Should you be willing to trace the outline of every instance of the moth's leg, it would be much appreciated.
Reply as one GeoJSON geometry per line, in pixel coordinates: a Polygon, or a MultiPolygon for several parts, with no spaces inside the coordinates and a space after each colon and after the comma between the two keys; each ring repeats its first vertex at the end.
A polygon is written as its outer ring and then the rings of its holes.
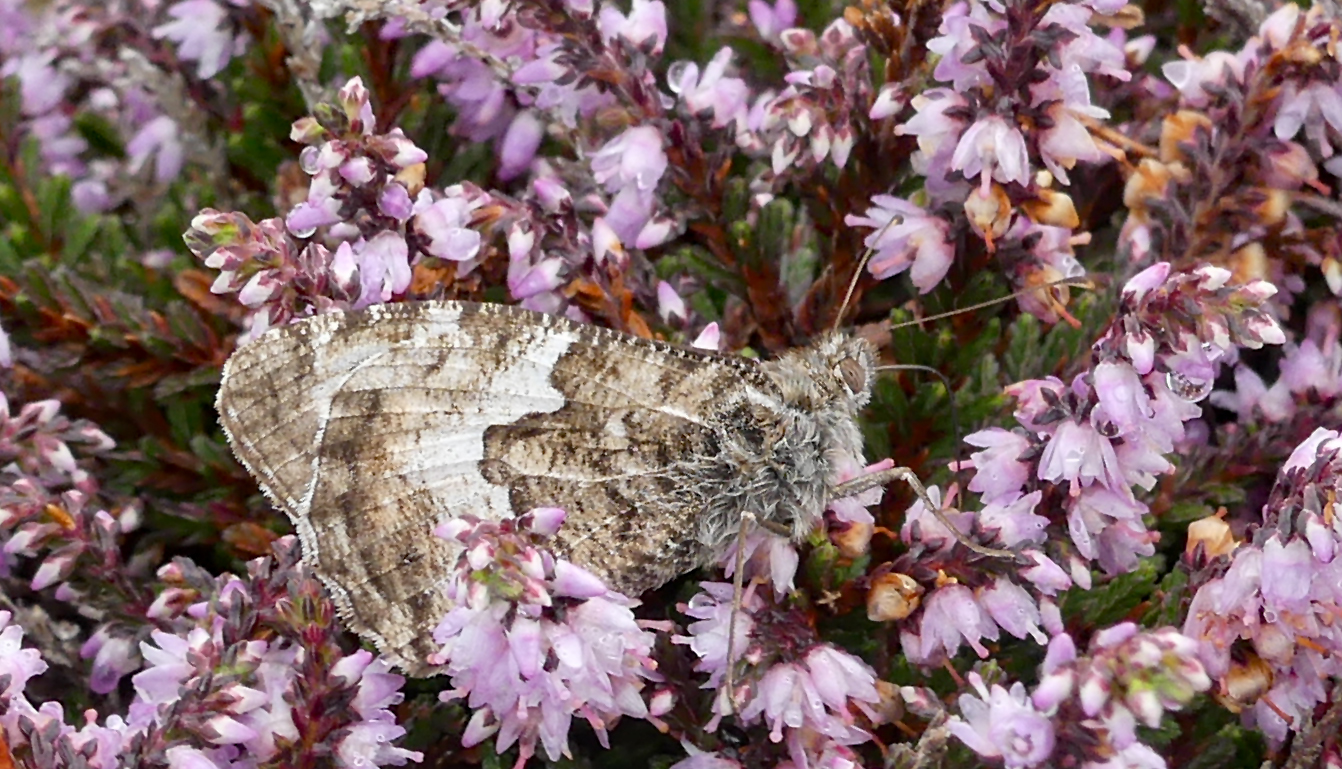
{"type": "Polygon", "coordinates": [[[743,593],[743,577],[745,564],[746,540],[750,524],[760,523],[752,513],[743,511],[741,518],[736,545],[735,566],[733,577],[733,594],[731,611],[729,615],[728,641],[726,653],[727,666],[724,683],[725,693],[725,706],[723,716],[732,715],[735,711],[735,661],[733,657],[736,631],[736,621],[738,614],[742,609],[743,593]]]}
{"type": "Polygon", "coordinates": [[[955,537],[960,544],[981,555],[1016,560],[1019,555],[1012,551],[986,547],[971,540],[953,524],[933,501],[918,476],[908,467],[896,467],[857,477],[838,485],[832,495],[833,499],[841,499],[862,493],[873,488],[882,487],[894,481],[902,481],[911,487],[922,502],[955,537]]]}
{"type": "Polygon", "coordinates": [[[752,513],[744,513],[743,516],[749,515],[759,527],[776,535],[791,540],[793,536],[793,532],[792,528],[776,521],[755,519],[752,513]]]}

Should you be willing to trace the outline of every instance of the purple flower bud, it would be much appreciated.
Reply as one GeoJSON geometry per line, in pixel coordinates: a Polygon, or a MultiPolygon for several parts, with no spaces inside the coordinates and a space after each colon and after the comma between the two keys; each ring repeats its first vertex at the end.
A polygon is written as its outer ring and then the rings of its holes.
{"type": "Polygon", "coordinates": [[[608,590],[598,577],[584,569],[565,561],[561,560],[556,562],[554,569],[555,574],[553,588],[557,595],[575,598],[591,598],[602,595],[608,590]]]}
{"type": "Polygon", "coordinates": [[[1003,759],[1008,767],[1034,767],[1043,764],[1052,754],[1055,742],[1053,726],[1049,719],[1036,710],[1026,695],[1024,686],[1017,681],[1009,690],[995,684],[989,689],[977,673],[971,672],[967,677],[979,696],[963,694],[959,701],[961,715],[948,719],[946,726],[950,733],[981,756],[993,759],[1003,759]]]}
{"type": "Polygon", "coordinates": [[[714,351],[720,351],[720,331],[717,322],[712,322],[707,325],[691,344],[692,347],[714,351]]]}
{"type": "Polygon", "coordinates": [[[566,189],[558,178],[551,176],[538,176],[532,183],[532,191],[546,212],[553,213],[561,213],[570,209],[573,205],[571,193],[566,189]]]}
{"type": "Polygon", "coordinates": [[[657,286],[658,310],[663,322],[669,323],[672,317],[676,317],[683,321],[688,317],[684,301],[672,285],[665,281],[660,281],[657,286]]]}
{"type": "Polygon", "coordinates": [[[550,537],[556,534],[568,514],[561,508],[551,507],[542,507],[531,510],[528,514],[532,519],[531,530],[541,536],[550,537]]]}
{"type": "Polygon", "coordinates": [[[752,23],[756,28],[761,38],[768,40],[776,39],[784,30],[794,26],[798,15],[798,10],[793,0],[775,0],[772,6],[763,0],[750,0],[748,4],[748,12],[752,23]]]}
{"type": "Polygon", "coordinates": [[[207,754],[196,748],[183,745],[178,745],[166,749],[165,756],[168,761],[169,769],[225,769],[221,765],[210,758],[207,754]]]}
{"type": "Polygon", "coordinates": [[[1143,270],[1128,281],[1123,288],[1123,299],[1132,304],[1139,302],[1148,294],[1163,285],[1170,275],[1171,265],[1166,262],[1159,262],[1143,270]]]}
{"type": "Polygon", "coordinates": [[[361,78],[356,76],[348,81],[339,91],[337,98],[354,131],[366,135],[371,135],[375,127],[375,122],[368,91],[364,86],[361,78]]]}
{"type": "Polygon", "coordinates": [[[1034,599],[1021,587],[1006,577],[996,577],[988,588],[980,590],[977,597],[980,604],[1000,627],[1018,638],[1023,638],[1028,634],[1041,646],[1049,641],[1038,626],[1041,620],[1039,609],[1034,599]]]}
{"type": "Polygon", "coordinates": [[[535,156],[544,134],[544,126],[538,118],[534,110],[522,110],[514,117],[502,139],[499,150],[498,175],[501,180],[505,181],[513,179],[527,170],[535,156]]]}
{"type": "Polygon", "coordinates": [[[211,742],[218,745],[243,743],[254,739],[259,735],[256,731],[230,716],[221,714],[210,718],[205,724],[202,730],[203,736],[211,742]]]}
{"type": "Polygon", "coordinates": [[[425,193],[421,193],[420,199],[416,204],[416,213],[414,225],[429,241],[425,251],[435,256],[455,261],[464,261],[475,257],[480,250],[481,238],[479,233],[469,228],[472,206],[462,198],[448,197],[429,203],[425,193]]]}
{"type": "Polygon", "coordinates": [[[602,6],[599,16],[599,27],[604,38],[608,41],[617,36],[624,38],[636,46],[646,47],[653,56],[660,54],[667,36],[667,28],[665,6],[660,0],[633,0],[629,15],[625,15],[612,5],[602,6]]]}
{"type": "Polygon", "coordinates": [[[355,187],[360,187],[372,180],[375,174],[372,163],[367,157],[356,157],[348,160],[340,165],[338,170],[341,177],[355,187]]]}
{"type": "Polygon", "coordinates": [[[560,275],[565,266],[563,260],[558,258],[547,258],[524,273],[518,279],[508,278],[509,290],[514,299],[523,300],[544,293],[553,291],[564,283],[560,275]]]}

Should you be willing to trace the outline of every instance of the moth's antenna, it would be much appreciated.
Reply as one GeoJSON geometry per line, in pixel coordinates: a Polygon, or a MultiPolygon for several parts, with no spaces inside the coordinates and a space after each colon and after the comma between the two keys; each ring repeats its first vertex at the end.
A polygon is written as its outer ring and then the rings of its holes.
{"type": "MultiPolygon", "coordinates": [[[[857,285],[867,264],[874,253],[874,248],[869,246],[865,250],[849,283],[842,303],[831,327],[831,331],[837,330],[846,313],[848,305],[855,291],[857,285]]],[[[893,223],[893,219],[878,232],[882,233],[893,223]]]]}
{"type": "Polygon", "coordinates": [[[743,578],[745,562],[746,541],[750,523],[756,520],[752,512],[743,512],[738,533],[733,580],[733,594],[731,610],[729,616],[728,639],[726,654],[725,690],[726,694],[724,716],[734,714],[735,684],[735,663],[733,656],[737,616],[742,609],[744,587],[743,578]]]}
{"type": "Polygon", "coordinates": [[[1076,288],[1091,290],[1095,288],[1095,282],[1087,278],[1063,278],[1058,280],[1019,290],[1010,294],[963,307],[950,310],[930,316],[925,316],[891,325],[892,330],[943,319],[985,308],[1012,300],[1028,294],[1048,289],[1060,287],[1076,288]]]}

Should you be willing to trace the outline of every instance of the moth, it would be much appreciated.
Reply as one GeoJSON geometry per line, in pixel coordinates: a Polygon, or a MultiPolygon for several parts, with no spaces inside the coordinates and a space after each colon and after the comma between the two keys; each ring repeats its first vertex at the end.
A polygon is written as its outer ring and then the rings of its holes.
{"type": "Polygon", "coordinates": [[[870,398],[875,350],[864,340],[835,332],[765,363],[654,341],[510,306],[440,301],[372,306],[360,311],[324,314],[272,330],[236,351],[225,365],[216,406],[231,447],[268,496],[294,522],[307,562],[326,585],[344,622],[411,675],[431,675],[432,629],[452,606],[442,591],[461,550],[430,533],[435,525],[461,513],[497,519],[544,506],[562,507],[569,513],[555,540],[555,552],[597,574],[613,589],[634,596],[714,560],[737,534],[744,515],[800,540],[820,521],[827,503],[858,490],[837,484],[839,469],[863,464],[857,415],[870,398]]]}

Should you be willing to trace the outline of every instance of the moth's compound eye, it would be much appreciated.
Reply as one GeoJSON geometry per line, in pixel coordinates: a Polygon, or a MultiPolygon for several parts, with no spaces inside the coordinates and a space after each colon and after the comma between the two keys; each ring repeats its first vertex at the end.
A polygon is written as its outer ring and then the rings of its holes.
{"type": "Polygon", "coordinates": [[[842,361],[837,368],[835,374],[841,378],[851,393],[855,394],[862,391],[866,385],[866,372],[862,362],[855,358],[850,358],[842,361]]]}

